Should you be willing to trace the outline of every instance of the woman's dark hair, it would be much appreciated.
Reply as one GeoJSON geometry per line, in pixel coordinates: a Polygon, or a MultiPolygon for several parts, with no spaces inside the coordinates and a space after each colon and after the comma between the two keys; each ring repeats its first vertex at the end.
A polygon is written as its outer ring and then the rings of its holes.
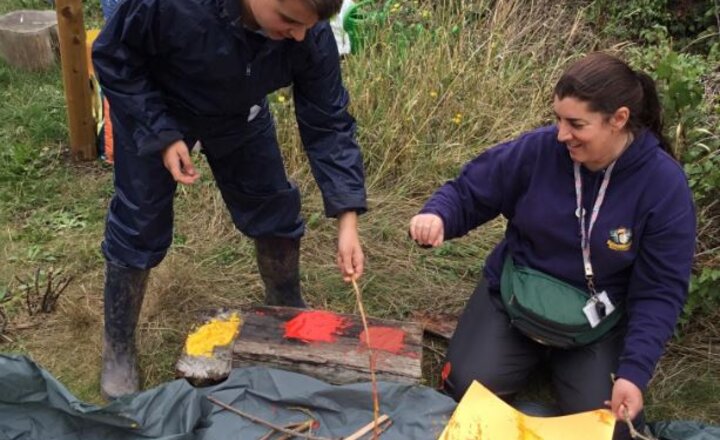
{"type": "Polygon", "coordinates": [[[658,137],[662,148],[672,156],[673,152],[663,133],[662,111],[654,80],[645,73],[631,69],[625,62],[611,55],[599,51],[588,55],[570,66],[564,73],[556,85],[553,94],[560,99],[572,97],[587,103],[591,111],[599,112],[609,116],[623,105],[630,110],[628,128],[636,134],[641,128],[648,128],[658,137]]]}

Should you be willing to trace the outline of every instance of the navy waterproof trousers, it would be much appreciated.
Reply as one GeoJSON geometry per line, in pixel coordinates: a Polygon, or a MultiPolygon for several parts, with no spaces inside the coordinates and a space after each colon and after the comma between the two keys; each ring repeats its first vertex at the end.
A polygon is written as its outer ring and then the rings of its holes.
{"type": "MultiPolygon", "coordinates": [[[[266,236],[298,238],[304,234],[304,225],[300,213],[300,195],[297,187],[288,181],[275,133],[275,125],[266,103],[249,126],[245,123],[243,131],[233,132],[232,128],[200,140],[218,187],[236,227],[244,234],[253,238],[266,236]]],[[[115,193],[110,204],[102,250],[107,259],[140,269],[149,269],[159,264],[166,254],[173,237],[173,200],[177,184],[164,166],[160,153],[140,156],[135,149],[131,131],[126,129],[113,119],[114,127],[115,162],[114,175],[115,193]]],[[[190,149],[196,139],[186,135],[186,142],[190,149]]]]}

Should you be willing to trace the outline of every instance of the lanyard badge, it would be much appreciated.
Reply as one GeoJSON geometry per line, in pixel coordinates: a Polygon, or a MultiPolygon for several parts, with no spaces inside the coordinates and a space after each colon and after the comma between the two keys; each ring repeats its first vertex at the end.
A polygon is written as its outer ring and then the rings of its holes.
{"type": "Polygon", "coordinates": [[[594,283],[594,275],[591,262],[590,241],[591,234],[604,200],[611,176],[613,170],[616,162],[614,160],[607,169],[591,212],[589,221],[586,228],[585,209],[584,211],[582,200],[583,193],[582,188],[582,178],[580,172],[580,164],[574,162],[573,169],[574,173],[577,209],[575,213],[578,218],[581,232],[581,245],[585,277],[590,297],[583,309],[588,321],[593,328],[599,324],[604,318],[614,311],[615,307],[610,300],[606,291],[597,292],[594,283]]]}

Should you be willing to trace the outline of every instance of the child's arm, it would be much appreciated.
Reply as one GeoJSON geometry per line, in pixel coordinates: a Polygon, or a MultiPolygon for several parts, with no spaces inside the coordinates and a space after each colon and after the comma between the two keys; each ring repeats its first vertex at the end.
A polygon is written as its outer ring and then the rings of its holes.
{"type": "Polygon", "coordinates": [[[335,217],[344,211],[353,210],[359,213],[366,211],[366,199],[362,155],[355,139],[356,123],[348,111],[349,96],[342,83],[339,59],[333,35],[327,23],[320,23],[309,32],[302,48],[303,59],[297,61],[294,66],[293,91],[294,95],[296,115],[304,147],[309,158],[313,174],[322,192],[326,216],[335,217]]]}
{"type": "Polygon", "coordinates": [[[161,54],[161,36],[157,34],[163,27],[161,21],[161,2],[157,0],[129,0],[120,3],[93,45],[93,64],[103,91],[110,103],[115,120],[117,120],[116,129],[129,130],[135,142],[135,146],[122,146],[126,148],[136,148],[140,155],[157,153],[177,141],[183,139],[182,130],[179,123],[169,115],[160,90],[153,82],[148,67],[149,61],[161,54]]]}
{"type": "Polygon", "coordinates": [[[303,142],[314,176],[322,192],[326,216],[338,218],[338,247],[337,262],[345,280],[349,281],[362,275],[364,258],[357,230],[357,215],[366,211],[367,207],[362,156],[355,138],[356,123],[348,111],[349,96],[342,83],[339,58],[333,35],[327,23],[320,23],[308,33],[302,49],[307,49],[307,57],[302,59],[295,65],[293,87],[297,120],[303,142]]]}

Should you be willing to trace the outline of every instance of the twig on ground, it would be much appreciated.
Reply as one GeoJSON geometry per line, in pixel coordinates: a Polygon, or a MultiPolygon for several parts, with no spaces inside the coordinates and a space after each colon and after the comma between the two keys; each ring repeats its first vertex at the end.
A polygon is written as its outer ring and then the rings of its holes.
{"type": "Polygon", "coordinates": [[[44,293],[40,292],[40,280],[42,272],[40,266],[35,270],[34,279],[24,281],[16,276],[17,281],[21,283],[21,288],[25,291],[26,299],[26,305],[29,316],[33,316],[39,312],[46,313],[52,313],[55,309],[56,303],[63,292],[68,286],[73,279],[73,276],[62,279],[54,285],[53,284],[54,278],[62,275],[62,270],[56,270],[51,267],[46,273],[45,280],[44,293]]]}
{"type": "Polygon", "coordinates": [[[382,425],[379,431],[379,435],[380,435],[390,428],[390,427],[393,423],[393,421],[392,420],[388,418],[387,422],[383,424],[382,425]]]}
{"type": "MultiPolygon", "coordinates": [[[[299,426],[292,428],[292,431],[299,433],[303,433],[310,430],[313,426],[315,422],[314,418],[309,420],[301,423],[300,422],[299,426]]],[[[296,435],[290,434],[283,434],[276,440],[291,440],[296,435]]]]}
{"type": "MultiPolygon", "coordinates": [[[[314,418],[303,422],[292,423],[284,426],[284,428],[290,430],[294,432],[301,433],[310,430],[315,422],[314,418]]],[[[269,440],[275,435],[277,431],[275,429],[271,429],[258,440],[269,440]]],[[[277,440],[289,440],[296,435],[286,434],[282,433],[284,434],[277,440]]]]}
{"type": "Polygon", "coordinates": [[[265,426],[286,434],[289,434],[294,436],[311,440],[332,440],[327,438],[314,436],[309,434],[299,433],[274,424],[258,417],[244,412],[222,402],[212,396],[205,397],[214,404],[238,415],[248,419],[254,422],[265,426]]]}
{"type": "Polygon", "coordinates": [[[374,436],[379,434],[386,429],[385,427],[382,431],[378,430],[375,430],[376,426],[386,422],[387,421],[391,421],[387,415],[383,415],[378,418],[364,426],[349,436],[344,438],[344,440],[357,440],[361,438],[366,434],[372,430],[374,436]]]}

